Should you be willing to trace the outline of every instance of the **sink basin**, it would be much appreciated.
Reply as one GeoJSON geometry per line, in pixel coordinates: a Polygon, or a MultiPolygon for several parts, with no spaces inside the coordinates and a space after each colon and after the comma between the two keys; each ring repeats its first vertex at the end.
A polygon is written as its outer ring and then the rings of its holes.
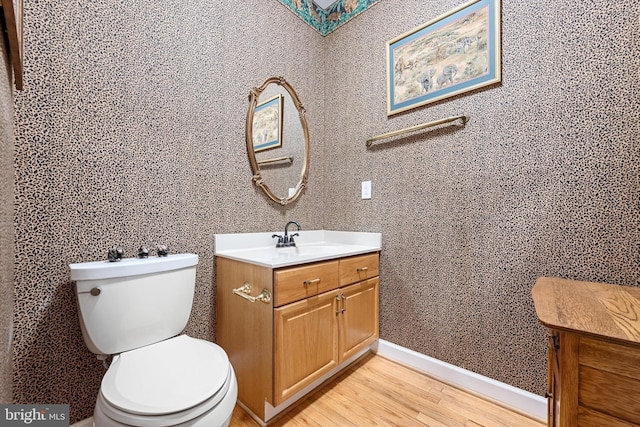
{"type": "Polygon", "coordinates": [[[296,241],[296,247],[276,248],[272,235],[277,233],[257,233],[219,234],[215,235],[215,255],[259,265],[274,268],[318,261],[377,251],[381,250],[381,233],[350,232],[318,230],[300,231],[296,241]]]}
{"type": "Polygon", "coordinates": [[[293,247],[274,248],[276,253],[280,255],[303,256],[312,256],[319,255],[341,251],[345,249],[345,245],[316,243],[316,244],[297,245],[293,247]]]}

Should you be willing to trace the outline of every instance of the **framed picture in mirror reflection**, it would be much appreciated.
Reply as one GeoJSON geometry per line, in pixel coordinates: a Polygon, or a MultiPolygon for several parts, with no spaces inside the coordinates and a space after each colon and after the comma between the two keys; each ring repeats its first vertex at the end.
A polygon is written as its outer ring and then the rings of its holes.
{"type": "Polygon", "coordinates": [[[283,94],[279,94],[257,105],[255,109],[253,124],[253,144],[254,152],[258,152],[275,148],[282,146],[282,132],[283,110],[283,94]]]}

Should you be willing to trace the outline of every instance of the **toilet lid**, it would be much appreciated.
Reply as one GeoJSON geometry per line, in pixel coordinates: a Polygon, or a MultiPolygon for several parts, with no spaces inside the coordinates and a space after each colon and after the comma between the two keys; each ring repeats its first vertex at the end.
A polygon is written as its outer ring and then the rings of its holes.
{"type": "Polygon", "coordinates": [[[216,344],[182,335],[171,339],[120,354],[114,361],[103,378],[101,389],[103,395],[110,404],[126,412],[144,415],[162,415],[182,411],[199,404],[211,397],[222,388],[226,381],[229,369],[229,362],[226,353],[216,344]]]}

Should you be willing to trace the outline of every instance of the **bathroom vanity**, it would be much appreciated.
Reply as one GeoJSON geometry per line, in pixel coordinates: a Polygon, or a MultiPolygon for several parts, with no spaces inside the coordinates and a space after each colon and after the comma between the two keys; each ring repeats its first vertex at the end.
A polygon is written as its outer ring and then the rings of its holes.
{"type": "Polygon", "coordinates": [[[549,329],[548,366],[548,426],[569,427],[635,426],[640,425],[640,305],[640,288],[553,278],[539,278],[532,291],[536,312],[541,323],[549,329]]]}
{"type": "Polygon", "coordinates": [[[216,235],[217,342],[228,354],[238,379],[239,402],[262,422],[266,422],[327,379],[368,351],[379,335],[378,323],[379,252],[381,248],[380,233],[352,233],[320,230],[299,232],[295,247],[276,248],[271,233],[216,235]]]}

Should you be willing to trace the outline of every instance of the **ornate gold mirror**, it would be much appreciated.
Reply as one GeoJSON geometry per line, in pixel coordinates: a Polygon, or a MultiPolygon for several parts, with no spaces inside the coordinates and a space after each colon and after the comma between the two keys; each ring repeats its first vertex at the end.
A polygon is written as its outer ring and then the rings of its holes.
{"type": "Polygon", "coordinates": [[[253,182],[262,189],[270,199],[282,205],[292,202],[299,198],[307,184],[310,153],[310,140],[304,109],[295,91],[283,77],[270,77],[259,87],[251,89],[249,97],[249,106],[246,123],[246,141],[247,151],[253,174],[253,182]]]}

